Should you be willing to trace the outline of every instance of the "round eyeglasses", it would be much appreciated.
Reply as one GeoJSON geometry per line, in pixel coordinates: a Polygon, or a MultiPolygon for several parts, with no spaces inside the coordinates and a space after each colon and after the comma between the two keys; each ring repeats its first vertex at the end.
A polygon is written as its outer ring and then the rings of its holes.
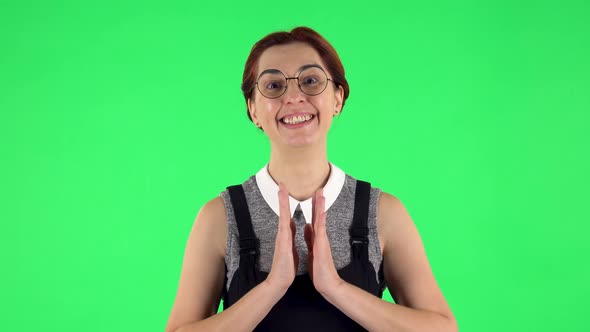
{"type": "Polygon", "coordinates": [[[333,80],[327,77],[327,75],[323,69],[316,65],[309,65],[302,68],[297,77],[286,77],[281,71],[274,69],[265,70],[265,71],[261,73],[256,82],[256,84],[260,93],[267,98],[272,99],[278,98],[286,92],[288,84],[288,80],[292,79],[296,79],[299,87],[302,92],[308,95],[313,96],[321,94],[326,88],[329,80],[333,82],[333,80]]]}

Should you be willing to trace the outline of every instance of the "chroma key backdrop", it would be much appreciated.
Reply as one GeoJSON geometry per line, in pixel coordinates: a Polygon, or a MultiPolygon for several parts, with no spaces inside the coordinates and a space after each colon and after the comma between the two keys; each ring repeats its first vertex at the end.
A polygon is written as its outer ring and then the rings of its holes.
{"type": "MultiPolygon", "coordinates": [[[[401,199],[419,231],[436,279],[463,332],[532,331],[586,331],[590,273],[589,208],[590,138],[590,4],[586,1],[505,1],[337,2],[151,1],[34,1],[0,3],[0,251],[2,261],[0,330],[5,331],[163,331],[175,298],[187,239],[199,209],[230,185],[242,183],[269,161],[269,141],[248,119],[240,86],[245,60],[254,42],[271,32],[309,25],[333,43],[343,61],[351,94],[342,114],[335,118],[329,133],[329,160],[346,172],[401,199]]],[[[387,291],[382,298],[394,302],[387,291]]]]}

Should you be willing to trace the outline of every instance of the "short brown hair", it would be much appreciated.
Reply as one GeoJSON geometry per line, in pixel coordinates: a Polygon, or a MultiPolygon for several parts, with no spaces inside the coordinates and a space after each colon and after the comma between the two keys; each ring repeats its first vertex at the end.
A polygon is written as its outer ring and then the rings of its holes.
{"type": "MultiPolygon", "coordinates": [[[[244,70],[241,88],[246,101],[252,98],[255,85],[258,60],[263,52],[272,46],[281,45],[297,42],[307,43],[317,51],[331,76],[336,86],[343,86],[344,94],[342,105],[344,107],[345,102],[349,95],[349,86],[345,76],[344,68],[340,59],[336,51],[328,41],[318,33],[309,27],[296,27],[289,32],[285,31],[276,32],[269,34],[254,44],[247,59],[244,70]]],[[[252,121],[250,114],[247,109],[248,118],[252,121]]]]}

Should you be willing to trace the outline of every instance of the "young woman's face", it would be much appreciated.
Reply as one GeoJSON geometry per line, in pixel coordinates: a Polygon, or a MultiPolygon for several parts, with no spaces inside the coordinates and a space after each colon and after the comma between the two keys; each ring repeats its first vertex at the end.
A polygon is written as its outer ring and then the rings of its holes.
{"type": "Polygon", "coordinates": [[[305,43],[290,43],[292,44],[274,46],[266,50],[259,59],[257,75],[259,85],[254,89],[253,98],[248,100],[248,108],[254,123],[263,129],[273,144],[281,146],[287,145],[292,147],[303,146],[325,141],[333,116],[340,112],[342,106],[343,92],[342,88],[335,89],[333,81],[322,81],[325,77],[332,79],[316,50],[305,43]],[[287,79],[286,84],[287,90],[281,95],[273,99],[265,96],[273,97],[281,92],[283,74],[287,78],[300,76],[299,82],[305,91],[314,94],[321,90],[322,84],[327,84],[322,92],[316,95],[310,95],[305,93],[299,88],[297,79],[287,79]],[[310,119],[299,123],[303,119],[310,119]]]}

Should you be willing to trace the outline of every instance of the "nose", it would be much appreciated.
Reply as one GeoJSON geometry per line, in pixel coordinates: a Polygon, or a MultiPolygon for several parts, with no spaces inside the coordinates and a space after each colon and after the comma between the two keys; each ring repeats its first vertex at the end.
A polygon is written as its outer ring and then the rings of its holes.
{"type": "Polygon", "coordinates": [[[291,78],[287,79],[287,88],[283,96],[283,98],[284,102],[289,103],[293,103],[293,104],[301,102],[305,100],[305,95],[301,90],[298,84],[298,79],[294,78],[291,78]],[[292,84],[290,86],[289,84],[292,80],[292,84]]]}

